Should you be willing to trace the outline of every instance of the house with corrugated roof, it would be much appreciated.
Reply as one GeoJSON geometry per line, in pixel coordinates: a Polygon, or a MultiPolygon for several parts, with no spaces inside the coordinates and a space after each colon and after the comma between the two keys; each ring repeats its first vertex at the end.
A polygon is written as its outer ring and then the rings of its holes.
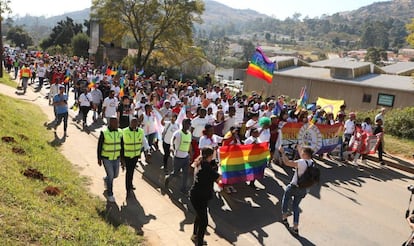
{"type": "Polygon", "coordinates": [[[382,107],[399,108],[410,106],[414,106],[414,81],[412,77],[388,74],[381,68],[369,62],[360,62],[354,59],[346,58],[339,58],[309,63],[296,58],[288,58],[284,57],[278,58],[269,58],[275,61],[277,65],[274,74],[272,83],[270,84],[251,76],[247,75],[244,85],[245,92],[254,91],[260,91],[264,86],[264,92],[266,96],[283,94],[293,98],[298,98],[302,87],[306,86],[309,96],[309,102],[316,102],[318,97],[345,100],[348,109],[359,110],[368,110],[382,107]]]}

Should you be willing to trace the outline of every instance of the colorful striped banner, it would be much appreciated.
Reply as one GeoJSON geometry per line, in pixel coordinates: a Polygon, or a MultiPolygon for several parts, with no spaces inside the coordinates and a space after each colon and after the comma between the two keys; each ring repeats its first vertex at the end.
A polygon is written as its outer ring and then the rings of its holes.
{"type": "Polygon", "coordinates": [[[258,144],[238,145],[232,145],[220,147],[220,154],[222,177],[222,184],[231,184],[254,180],[263,178],[264,174],[264,170],[268,161],[270,157],[269,147],[267,142],[258,144]]]}
{"type": "Polygon", "coordinates": [[[334,150],[340,143],[340,138],[342,138],[343,132],[343,127],[341,123],[333,124],[335,125],[314,124],[292,123],[285,123],[281,130],[282,134],[281,139],[281,145],[285,147],[291,147],[294,145],[298,144],[302,146],[308,146],[312,148],[316,154],[328,153],[334,150]]]}
{"type": "Polygon", "coordinates": [[[260,47],[257,47],[255,53],[250,61],[249,65],[247,69],[246,73],[252,76],[257,78],[262,79],[269,83],[272,83],[273,75],[275,67],[275,63],[270,61],[265,55],[260,47]]]}

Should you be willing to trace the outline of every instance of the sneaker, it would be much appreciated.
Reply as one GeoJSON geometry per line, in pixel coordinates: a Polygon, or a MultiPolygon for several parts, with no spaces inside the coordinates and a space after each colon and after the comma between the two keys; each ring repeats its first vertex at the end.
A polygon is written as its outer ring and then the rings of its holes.
{"type": "Polygon", "coordinates": [[[64,137],[68,137],[68,135],[66,131],[64,131],[64,137]]]}
{"type": "Polygon", "coordinates": [[[229,186],[229,190],[230,189],[232,193],[237,193],[237,190],[233,187],[235,186],[229,186]]]}
{"type": "Polygon", "coordinates": [[[165,189],[168,189],[169,182],[170,180],[170,176],[166,176],[165,178],[164,185],[165,189]]]}
{"type": "Polygon", "coordinates": [[[299,232],[297,228],[296,229],[292,227],[290,227],[289,230],[294,236],[299,236],[299,232]]]}
{"type": "Polygon", "coordinates": [[[287,219],[283,219],[282,222],[283,225],[287,228],[291,227],[290,226],[287,219]]]}
{"type": "Polygon", "coordinates": [[[361,161],[363,162],[361,163],[366,165],[367,163],[367,161],[368,160],[364,159],[361,161]]]}
{"type": "Polygon", "coordinates": [[[108,196],[107,199],[108,202],[115,202],[115,197],[113,196],[108,196]]]}
{"type": "Polygon", "coordinates": [[[384,161],[381,161],[379,162],[381,166],[385,166],[386,165],[384,161]]]}
{"type": "Polygon", "coordinates": [[[231,194],[232,192],[229,186],[225,186],[227,187],[224,187],[224,191],[228,194],[231,194]]]}
{"type": "MultiPolygon", "coordinates": [[[[192,234],[194,235],[191,236],[191,239],[196,245],[197,241],[197,235],[192,234]]],[[[203,244],[201,245],[208,245],[207,242],[208,241],[203,240],[203,244]]]]}

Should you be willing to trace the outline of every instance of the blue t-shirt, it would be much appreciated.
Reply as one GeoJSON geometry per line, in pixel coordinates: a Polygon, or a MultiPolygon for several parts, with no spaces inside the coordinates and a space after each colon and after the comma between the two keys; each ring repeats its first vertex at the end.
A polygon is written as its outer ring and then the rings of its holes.
{"type": "MultiPolygon", "coordinates": [[[[56,110],[56,113],[59,114],[67,113],[68,111],[68,107],[67,103],[65,104],[63,105],[57,105],[55,106],[56,110]]],[[[68,96],[65,94],[62,95],[58,94],[54,96],[53,101],[54,103],[59,102],[66,101],[66,103],[68,100],[68,96]]]]}

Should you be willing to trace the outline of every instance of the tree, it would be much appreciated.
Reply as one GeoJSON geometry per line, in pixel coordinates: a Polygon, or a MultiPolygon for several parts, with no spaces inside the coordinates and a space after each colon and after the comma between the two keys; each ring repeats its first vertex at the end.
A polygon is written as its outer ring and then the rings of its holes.
{"type": "Polygon", "coordinates": [[[79,56],[80,57],[88,57],[89,53],[88,54],[89,42],[89,38],[87,34],[83,33],[79,33],[73,37],[71,43],[73,51],[73,55],[79,56]]]}
{"type": "Polygon", "coordinates": [[[414,47],[414,18],[412,18],[411,21],[411,23],[407,24],[406,27],[408,34],[407,38],[406,39],[406,40],[410,45],[414,47]]]}
{"type": "Polygon", "coordinates": [[[378,65],[382,62],[380,61],[384,61],[388,60],[387,57],[387,52],[384,50],[379,48],[371,47],[367,49],[367,51],[366,55],[364,59],[377,65],[378,65]]]}
{"type": "Polygon", "coordinates": [[[66,20],[63,20],[57,23],[57,24],[52,30],[52,32],[48,38],[44,40],[40,43],[40,47],[43,49],[47,49],[49,47],[58,45],[64,47],[62,46],[67,46],[71,44],[71,41],[73,37],[77,34],[82,32],[82,24],[80,24],[74,23],[73,19],[66,17],[66,20]]]}
{"type": "Polygon", "coordinates": [[[7,31],[6,39],[7,39],[14,43],[15,46],[19,46],[19,48],[22,44],[25,47],[29,47],[27,46],[33,45],[33,41],[31,37],[22,27],[17,26],[9,29],[8,33],[7,31]]]}
{"type": "MultiPolygon", "coordinates": [[[[2,38],[3,36],[1,28],[3,19],[2,15],[5,13],[11,13],[10,5],[11,1],[9,0],[0,0],[0,47],[2,51],[3,49],[3,43],[2,38]]],[[[0,64],[0,78],[4,77],[3,76],[3,66],[4,65],[0,64]]],[[[0,61],[2,64],[3,58],[3,53],[1,50],[0,55],[0,61]]]]}
{"type": "Polygon", "coordinates": [[[178,58],[193,45],[192,34],[193,21],[201,23],[201,15],[204,10],[204,5],[202,0],[143,0],[139,1],[121,0],[93,0],[92,17],[98,19],[103,26],[104,32],[104,41],[111,42],[118,42],[128,35],[133,37],[137,44],[137,67],[143,67],[146,65],[154,51],[160,50],[164,53],[170,53],[169,57],[173,59],[178,58]]]}

